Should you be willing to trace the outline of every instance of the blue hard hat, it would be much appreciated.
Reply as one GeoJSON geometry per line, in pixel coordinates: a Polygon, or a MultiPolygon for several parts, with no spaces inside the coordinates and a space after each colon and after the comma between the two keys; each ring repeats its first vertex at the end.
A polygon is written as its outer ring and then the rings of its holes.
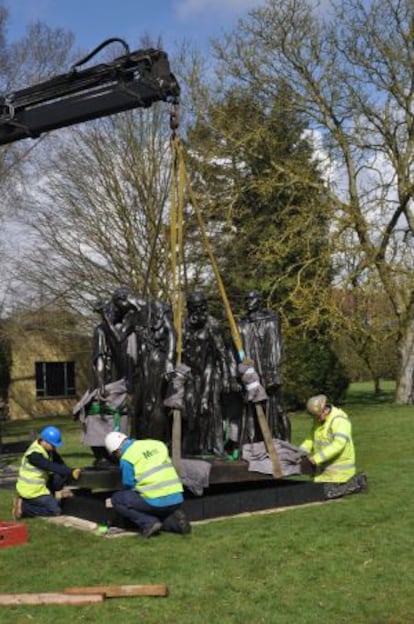
{"type": "Polygon", "coordinates": [[[52,426],[46,426],[40,433],[39,437],[52,445],[56,447],[61,447],[63,443],[60,430],[56,427],[52,426]]]}

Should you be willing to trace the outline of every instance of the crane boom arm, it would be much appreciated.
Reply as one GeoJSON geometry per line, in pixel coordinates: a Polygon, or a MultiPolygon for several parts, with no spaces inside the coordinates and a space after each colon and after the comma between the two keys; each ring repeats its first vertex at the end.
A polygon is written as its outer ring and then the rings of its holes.
{"type": "Polygon", "coordinates": [[[82,70],[73,68],[68,72],[27,88],[0,97],[0,146],[30,137],[35,139],[45,132],[135,108],[140,107],[148,107],[159,101],[171,101],[177,104],[180,91],[178,83],[171,71],[167,54],[159,49],[150,48],[138,50],[119,57],[111,62],[101,64],[82,70]]]}

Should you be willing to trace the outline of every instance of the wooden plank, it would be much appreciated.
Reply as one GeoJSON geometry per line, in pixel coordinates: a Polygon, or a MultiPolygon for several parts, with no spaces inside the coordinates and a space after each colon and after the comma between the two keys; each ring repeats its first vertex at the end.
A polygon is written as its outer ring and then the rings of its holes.
{"type": "Polygon", "coordinates": [[[172,437],[172,461],[176,470],[179,473],[180,464],[182,451],[181,446],[182,426],[181,417],[181,413],[179,409],[174,409],[173,412],[172,437]]]}
{"type": "Polygon", "coordinates": [[[133,596],[168,596],[168,587],[164,584],[150,584],[148,585],[105,585],[85,587],[69,588],[65,589],[65,593],[70,594],[102,594],[107,598],[133,596]]]}
{"type": "Polygon", "coordinates": [[[263,408],[259,403],[255,403],[256,413],[263,438],[267,451],[272,462],[273,470],[273,474],[274,478],[281,479],[283,476],[283,474],[280,463],[272,438],[270,431],[263,408]]]}
{"type": "Polygon", "coordinates": [[[9,594],[0,594],[0,606],[13,605],[40,605],[53,604],[76,605],[84,605],[94,603],[101,603],[104,599],[103,593],[83,594],[77,594],[69,595],[65,593],[13,593],[9,594]]]}

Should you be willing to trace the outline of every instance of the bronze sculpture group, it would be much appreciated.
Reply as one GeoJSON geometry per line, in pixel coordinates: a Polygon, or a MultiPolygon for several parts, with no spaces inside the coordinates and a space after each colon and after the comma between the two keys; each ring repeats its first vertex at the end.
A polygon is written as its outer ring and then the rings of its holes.
{"type": "MultiPolygon", "coordinates": [[[[226,342],[219,322],[210,312],[207,299],[201,291],[194,291],[186,297],[186,315],[183,323],[181,363],[177,368],[176,355],[177,340],[171,306],[162,302],[138,297],[123,287],[115,290],[110,301],[94,308],[102,317],[93,334],[93,385],[77,407],[77,415],[83,410],[85,435],[84,442],[92,448],[97,464],[110,458],[104,457],[103,440],[107,432],[108,424],[99,432],[103,409],[96,409],[97,404],[106,407],[107,414],[113,412],[111,390],[115,385],[119,414],[128,416],[131,435],[140,439],[155,438],[171,444],[171,401],[167,398],[177,379],[177,372],[186,371],[180,404],[182,424],[182,450],[184,456],[224,456],[228,450],[229,434],[231,429],[231,448],[260,439],[253,406],[237,372],[237,358],[234,348],[226,342]]],[[[281,363],[282,357],[282,341],[279,318],[275,313],[264,308],[262,294],[254,290],[247,293],[245,298],[246,312],[239,322],[238,327],[246,356],[254,367],[267,396],[263,405],[272,437],[290,440],[290,424],[282,403],[281,363]]],[[[111,427],[117,429],[115,416],[111,427]]],[[[118,430],[126,429],[124,422],[118,430]]]]}

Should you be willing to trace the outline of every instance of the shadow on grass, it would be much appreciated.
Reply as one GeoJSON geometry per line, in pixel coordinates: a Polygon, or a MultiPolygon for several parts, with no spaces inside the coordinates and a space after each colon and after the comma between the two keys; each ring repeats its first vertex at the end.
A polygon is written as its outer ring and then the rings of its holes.
{"type": "Polygon", "coordinates": [[[379,393],[375,393],[374,383],[362,382],[351,384],[346,396],[345,405],[357,405],[389,404],[393,404],[395,400],[395,382],[389,381],[385,381],[381,383],[381,389],[379,393]]]}

